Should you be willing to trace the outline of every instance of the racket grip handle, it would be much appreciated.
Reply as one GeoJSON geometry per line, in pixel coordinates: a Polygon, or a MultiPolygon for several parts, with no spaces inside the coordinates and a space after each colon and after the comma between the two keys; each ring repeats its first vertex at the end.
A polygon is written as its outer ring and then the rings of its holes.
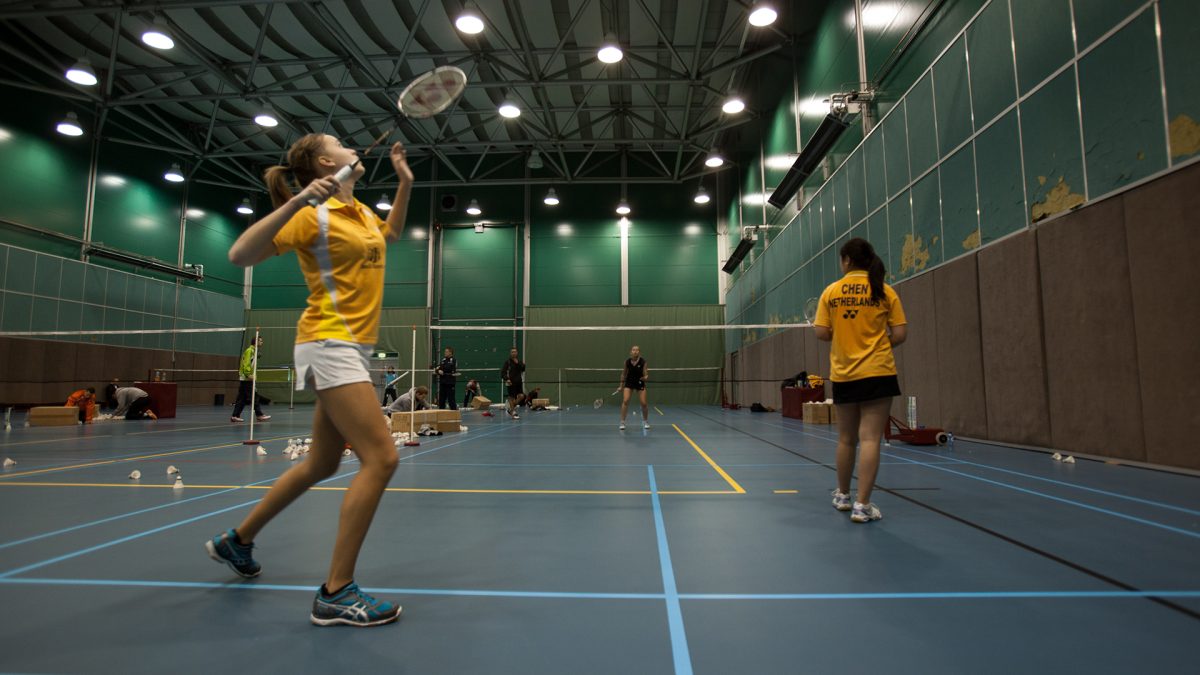
{"type": "MultiPolygon", "coordinates": [[[[355,165],[351,164],[343,167],[334,174],[334,178],[340,182],[349,178],[354,169],[355,165]]],[[[317,207],[322,203],[315,198],[311,198],[307,200],[308,206],[317,207]]]]}

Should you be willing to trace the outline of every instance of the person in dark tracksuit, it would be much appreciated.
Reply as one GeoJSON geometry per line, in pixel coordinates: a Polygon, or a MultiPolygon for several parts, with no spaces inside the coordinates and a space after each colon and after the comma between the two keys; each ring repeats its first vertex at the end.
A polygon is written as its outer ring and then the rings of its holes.
{"type": "Polygon", "coordinates": [[[438,408],[443,409],[457,410],[456,393],[456,381],[458,374],[457,362],[454,356],[454,349],[447,346],[444,350],[444,357],[435,371],[439,377],[438,398],[438,408]]]}
{"type": "Polygon", "coordinates": [[[507,412],[514,419],[520,419],[516,408],[526,399],[523,390],[523,374],[526,369],[526,364],[520,360],[518,351],[515,347],[510,350],[510,355],[501,368],[501,377],[507,388],[507,412]]]}

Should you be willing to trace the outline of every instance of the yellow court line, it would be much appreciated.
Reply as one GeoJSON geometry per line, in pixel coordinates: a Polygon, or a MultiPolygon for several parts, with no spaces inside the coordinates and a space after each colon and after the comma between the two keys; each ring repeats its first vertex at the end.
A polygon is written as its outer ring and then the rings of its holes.
{"type": "MultiPolygon", "coordinates": [[[[386,492],[487,494],[528,494],[551,495],[648,495],[653,494],[648,490],[592,490],[490,489],[408,488],[386,488],[386,492]]],[[[173,484],[107,483],[26,482],[4,482],[0,486],[35,487],[147,488],[174,489],[173,484]]],[[[180,489],[224,490],[236,489],[269,490],[271,485],[225,485],[189,484],[180,489]]],[[[658,491],[659,495],[731,495],[740,493],[730,490],[721,491],[658,491]]],[[[349,487],[315,486],[309,490],[344,492],[349,487]]]]}
{"type": "Polygon", "coordinates": [[[665,415],[664,414],[657,406],[654,406],[654,410],[661,416],[665,415]]]}
{"type": "MultiPolygon", "coordinates": [[[[5,484],[6,479],[74,469],[106,465],[124,462],[128,462],[186,454],[222,448],[244,445],[240,442],[223,444],[191,449],[101,461],[88,463],[46,468],[37,470],[0,475],[0,485],[5,484]]],[[[268,441],[279,440],[288,436],[262,439],[268,441]]]]}
{"type": "Polygon", "coordinates": [[[676,425],[672,423],[672,427],[709,463],[709,465],[719,473],[734,490],[737,493],[744,494],[745,490],[721,467],[707,454],[686,434],[676,425]]]}
{"type": "Polygon", "coordinates": [[[798,490],[774,490],[775,495],[776,494],[798,494],[798,490]]]}

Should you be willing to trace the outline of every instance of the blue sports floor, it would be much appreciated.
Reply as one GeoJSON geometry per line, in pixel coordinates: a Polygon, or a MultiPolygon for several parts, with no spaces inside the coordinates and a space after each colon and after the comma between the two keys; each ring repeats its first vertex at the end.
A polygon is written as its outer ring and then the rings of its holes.
{"type": "Polygon", "coordinates": [[[206,556],[203,541],[236,523],[290,463],[282,453],[287,438],[308,434],[311,409],[276,410],[258,434],[270,454],[261,458],[241,442],[247,427],[228,424],[225,408],[184,408],[178,419],[65,428],[15,428],[0,437],[0,455],[18,461],[0,476],[0,671],[30,673],[389,672],[406,673],[1127,673],[1195,671],[1200,630],[1200,478],[1084,460],[1073,465],[1054,462],[1045,454],[959,441],[955,449],[886,447],[876,498],[884,520],[858,526],[829,505],[835,447],[832,428],[719,408],[662,406],[652,410],[651,431],[617,432],[614,407],[529,414],[518,422],[466,413],[469,430],[407,447],[360,557],[358,582],[405,607],[399,624],[369,629],[317,628],[307,622],[312,595],[326,572],[342,492],[358,465],[349,457],[338,474],[285,511],[257,540],[262,577],[245,582],[206,556]],[[174,490],[166,466],[179,467],[187,488],[174,490]]]}

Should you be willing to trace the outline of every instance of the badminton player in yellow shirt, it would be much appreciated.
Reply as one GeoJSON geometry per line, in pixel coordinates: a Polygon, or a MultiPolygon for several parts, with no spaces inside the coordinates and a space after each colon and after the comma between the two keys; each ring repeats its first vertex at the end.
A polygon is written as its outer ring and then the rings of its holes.
{"type": "Polygon", "coordinates": [[[268,168],[265,178],[276,209],[246,230],[229,250],[231,262],[245,268],[294,249],[310,293],[298,326],[294,357],[299,388],[315,388],[318,399],[314,413],[312,450],[307,459],[286,471],[240,524],[205,542],[209,555],[244,577],[256,577],[262,569],[252,556],[252,543],[261,529],[295,499],[338,469],[346,443],[352,446],[362,465],[343,498],[329,574],[315,597],[310,621],[318,625],[373,626],[397,620],[401,606],[369,596],[353,581],[357,557],[380,500],[399,460],[382,420],[368,368],[368,357],[376,340],[383,295],[386,244],[399,240],[404,228],[413,176],[400,142],[391,147],[390,158],[400,184],[386,222],[353,196],[354,185],[364,172],[357,153],[329,135],[309,134],[294,142],[287,155],[288,166],[268,168]],[[348,164],[356,168],[341,182],[333,175],[348,164]]]}
{"type": "Polygon", "coordinates": [[[838,488],[833,493],[833,506],[840,511],[852,511],[850,520],[861,523],[882,518],[881,512],[870,500],[880,462],[880,445],[889,417],[893,397],[900,394],[893,349],[907,338],[906,318],[897,294],[884,280],[885,266],[869,242],[859,237],[845,243],[839,251],[844,277],[826,288],[821,295],[813,324],[817,339],[831,342],[830,359],[833,400],[837,408],[838,439],[837,456],[838,488]],[[851,478],[854,472],[856,446],[860,446],[860,466],[857,496],[852,505],[849,494],[851,478]]]}

